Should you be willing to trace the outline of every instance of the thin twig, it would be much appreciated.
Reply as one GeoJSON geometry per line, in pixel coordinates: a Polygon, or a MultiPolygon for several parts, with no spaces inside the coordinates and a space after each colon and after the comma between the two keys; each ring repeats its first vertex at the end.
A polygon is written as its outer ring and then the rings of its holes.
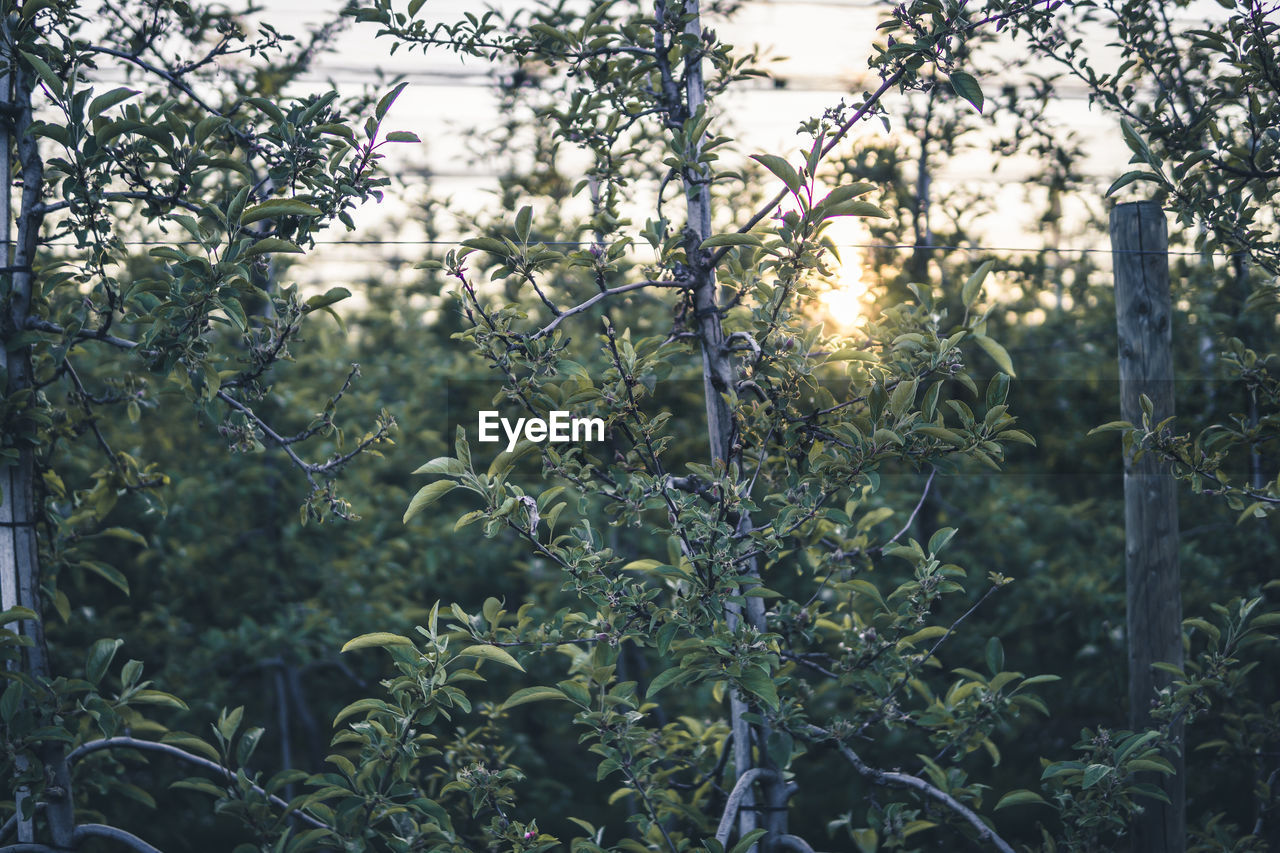
{"type": "MultiPolygon", "coordinates": [[[[828,142],[821,149],[820,158],[824,158],[838,145],[857,122],[864,118],[890,88],[895,85],[904,73],[906,69],[900,69],[882,81],[881,85],[854,114],[839,127],[828,142]]],[[[769,202],[758,210],[736,233],[745,234],[762,221],[779,205],[790,191],[785,187],[769,202]]],[[[711,256],[710,265],[715,268],[732,246],[723,246],[711,256]]]]}
{"type": "Polygon", "coordinates": [[[889,545],[894,543],[910,529],[927,498],[933,481],[936,475],[937,471],[936,467],[931,470],[920,498],[903,527],[892,537],[880,547],[881,552],[889,545]]]}
{"type": "MultiPolygon", "coordinates": [[[[136,55],[99,45],[90,45],[85,48],[85,53],[97,53],[113,56],[133,64],[165,80],[191,98],[194,103],[210,115],[227,118],[222,112],[213,108],[197,95],[191,87],[176,74],[153,64],[136,55]]],[[[248,133],[228,123],[228,129],[241,140],[248,140],[248,133]]]]}
{"type": "Polygon", "coordinates": [[[603,291],[594,295],[583,302],[558,314],[553,321],[530,336],[529,340],[535,340],[544,337],[552,332],[568,317],[584,312],[607,297],[650,287],[669,288],[686,288],[687,284],[683,282],[671,281],[643,281],[623,285],[603,291]]]}

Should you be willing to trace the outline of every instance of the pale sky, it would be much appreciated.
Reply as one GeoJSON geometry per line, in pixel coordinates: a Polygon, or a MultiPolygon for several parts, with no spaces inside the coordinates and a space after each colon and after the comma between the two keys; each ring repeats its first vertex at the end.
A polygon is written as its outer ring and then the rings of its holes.
{"type": "MultiPolygon", "coordinates": [[[[860,92],[870,80],[866,65],[874,30],[886,5],[868,0],[747,0],[733,22],[708,21],[726,41],[739,45],[758,44],[767,57],[784,57],[770,67],[789,82],[785,90],[761,86],[732,95],[721,103],[733,117],[739,148],[745,154],[760,152],[793,154],[805,140],[795,134],[800,121],[837,103],[843,94],[860,92]]],[[[407,75],[410,83],[390,115],[385,128],[415,131],[424,141],[424,147],[399,146],[391,166],[412,160],[431,169],[433,190],[453,199],[460,210],[483,208],[494,177],[468,163],[461,129],[490,126],[498,119],[496,102],[486,81],[490,68],[479,60],[462,60],[444,51],[388,54],[390,40],[374,38],[375,25],[355,24],[342,36],[337,53],[326,55],[306,81],[319,87],[328,78],[353,89],[375,81],[374,70],[407,75]]],[[[1040,237],[1010,226],[1023,204],[1021,181],[1030,176],[1031,162],[1005,162],[993,176],[990,155],[981,152],[956,163],[935,177],[937,182],[978,180],[997,210],[1011,213],[988,244],[1039,248],[1040,237]]],[[[1054,119],[1089,139],[1088,157],[1082,171],[1096,179],[1099,199],[1108,184],[1126,169],[1127,156],[1115,118],[1088,108],[1079,91],[1069,92],[1052,107],[1054,119]]],[[[331,284],[347,276],[358,278],[389,253],[411,261],[423,256],[418,246],[321,246],[297,274],[299,281],[331,284]]],[[[285,33],[301,33],[307,25],[329,20],[342,5],[341,0],[265,0],[261,17],[285,33]]],[[[378,239],[387,235],[381,221],[403,221],[404,207],[391,202],[363,212],[357,220],[378,239]]],[[[454,19],[482,7],[473,0],[428,0],[422,14],[438,20],[454,19]]],[[[989,94],[998,92],[1001,80],[980,80],[989,94]]],[[[865,125],[865,133],[884,133],[878,122],[865,125]]]]}

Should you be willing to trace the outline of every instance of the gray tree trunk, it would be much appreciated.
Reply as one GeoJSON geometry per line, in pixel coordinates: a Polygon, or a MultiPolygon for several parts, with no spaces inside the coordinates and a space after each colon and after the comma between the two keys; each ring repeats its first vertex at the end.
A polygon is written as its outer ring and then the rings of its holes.
{"type": "MultiPolygon", "coordinates": [[[[0,367],[3,371],[6,397],[31,392],[32,370],[29,345],[10,347],[14,337],[25,328],[33,289],[32,270],[42,219],[39,209],[43,187],[43,162],[34,137],[28,131],[32,123],[32,94],[35,88],[32,73],[12,53],[2,59],[11,72],[0,80],[0,94],[6,106],[0,125],[0,171],[5,183],[0,195],[0,263],[4,268],[3,310],[0,314],[0,367]],[[17,239],[13,239],[12,181],[14,152],[23,185],[16,221],[17,239]]],[[[19,441],[16,445],[17,457],[0,470],[0,610],[18,606],[34,611],[38,618],[17,621],[16,630],[32,642],[23,649],[19,667],[37,682],[48,681],[50,674],[41,615],[39,556],[36,535],[35,454],[31,444],[19,441]]],[[[62,744],[49,738],[39,752],[47,783],[42,797],[53,846],[72,847],[75,824],[69,772],[62,744]]],[[[18,840],[34,843],[35,821],[22,819],[23,809],[32,792],[19,785],[14,798],[19,809],[18,840]]],[[[1,22],[0,50],[13,50],[12,18],[1,22]]],[[[17,762],[19,773],[30,766],[23,756],[17,762]]]]}
{"type": "MultiPolygon", "coordinates": [[[[698,247],[712,235],[709,174],[695,169],[684,174],[687,215],[686,252],[694,285],[695,318],[703,362],[704,394],[711,460],[724,463],[730,458],[734,416],[725,395],[734,393],[736,370],[726,342],[720,313],[716,275],[708,254],[698,247]]],[[[744,717],[749,707],[737,690],[730,696],[730,716],[736,773],[740,776],[756,766],[778,771],[771,767],[766,748],[769,732],[768,724],[751,726],[744,717]]],[[[787,792],[779,771],[762,780],[763,828],[770,830],[764,844],[771,849],[776,839],[787,832],[787,792]]],[[[687,57],[684,94],[688,115],[696,114],[707,101],[701,57],[687,57]]],[[[731,630],[743,619],[759,632],[767,631],[764,602],[760,597],[748,597],[745,609],[735,604],[726,605],[726,620],[731,630]]],[[[739,837],[761,826],[755,794],[750,792],[743,800],[738,819],[739,837]]],[[[684,11],[689,17],[684,32],[696,36],[701,44],[702,29],[699,14],[699,0],[685,0],[684,11]]],[[[754,558],[746,567],[747,573],[759,577],[759,568],[754,558]]],[[[738,525],[749,529],[752,520],[744,514],[738,525]]],[[[664,15],[662,2],[657,3],[659,21],[664,15]]],[[[691,157],[701,148],[702,140],[697,139],[691,157]]],[[[750,853],[756,853],[757,845],[753,845],[750,853]]]]}

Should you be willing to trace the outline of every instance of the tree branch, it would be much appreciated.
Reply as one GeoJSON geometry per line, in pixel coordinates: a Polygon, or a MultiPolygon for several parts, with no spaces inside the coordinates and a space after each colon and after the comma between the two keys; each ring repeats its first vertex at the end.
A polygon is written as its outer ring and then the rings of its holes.
{"type": "Polygon", "coordinates": [[[73,835],[74,842],[78,845],[86,839],[94,837],[105,838],[121,842],[139,853],[162,853],[159,849],[128,832],[118,828],[101,824],[82,824],[75,829],[73,835]]]}
{"type": "MultiPolygon", "coordinates": [[[[124,350],[131,350],[140,346],[137,342],[107,334],[100,333],[90,330],[81,330],[75,334],[74,339],[78,341],[99,341],[124,350]]],[[[65,329],[58,324],[36,317],[28,317],[25,322],[24,327],[30,330],[46,332],[54,334],[65,335],[65,329]]],[[[143,353],[151,353],[147,349],[143,353]]]]}
{"type": "MultiPolygon", "coordinates": [[[[102,193],[98,200],[108,202],[133,200],[153,202],[180,207],[195,213],[200,214],[204,212],[204,208],[177,195],[170,195],[164,196],[148,191],[114,191],[102,193]]],[[[57,202],[46,202],[37,206],[41,214],[47,214],[70,208],[72,203],[69,199],[57,202]]]]}
{"type": "Polygon", "coordinates": [[[671,281],[643,281],[626,284],[597,293],[582,303],[564,311],[558,314],[553,321],[533,334],[528,340],[536,340],[549,334],[553,331],[568,317],[584,312],[607,297],[616,295],[649,287],[670,288],[684,288],[688,286],[685,282],[671,281]]]}
{"type": "MultiPolygon", "coordinates": [[[[95,53],[113,56],[135,65],[161,78],[190,97],[195,104],[212,116],[227,117],[224,113],[213,108],[197,95],[194,91],[179,75],[155,65],[134,54],[99,45],[90,45],[85,48],[85,53],[95,53]]],[[[229,124],[228,129],[241,140],[247,140],[247,133],[229,124]]]]}
{"type": "Polygon", "coordinates": [[[723,813],[716,832],[715,838],[723,845],[727,843],[733,824],[743,800],[749,792],[752,784],[758,779],[766,778],[771,779],[778,779],[776,771],[759,767],[754,767],[743,772],[738,778],[726,801],[725,809],[723,813]]]}
{"type": "Polygon", "coordinates": [[[932,484],[937,472],[937,468],[932,468],[923,490],[920,498],[903,527],[892,537],[880,547],[881,552],[889,545],[894,543],[910,529],[927,498],[932,484]]]}
{"type": "MultiPolygon", "coordinates": [[[[193,754],[172,745],[125,736],[118,736],[88,742],[73,750],[67,757],[68,763],[73,764],[93,752],[115,749],[133,749],[158,753],[172,757],[213,772],[229,780],[235,780],[238,774],[218,763],[193,754]]],[[[284,800],[276,796],[268,794],[262,787],[251,783],[252,790],[267,797],[268,801],[315,828],[332,829],[329,825],[301,811],[295,810],[284,800]]],[[[0,853],[4,853],[7,848],[2,848],[0,853]]]]}
{"type": "Polygon", "coordinates": [[[817,726],[810,725],[805,728],[811,736],[833,740],[837,748],[859,774],[876,784],[908,788],[943,805],[968,823],[976,830],[979,840],[990,844],[1001,853],[1014,853],[1013,848],[1006,842],[973,811],[950,795],[921,778],[896,771],[885,771],[867,765],[851,748],[837,740],[830,732],[817,726]]]}
{"type": "Polygon", "coordinates": [[[815,853],[814,849],[804,839],[792,834],[781,834],[774,840],[779,846],[801,853],[815,853]]]}
{"type": "MultiPolygon", "coordinates": [[[[881,85],[853,115],[840,125],[830,139],[821,149],[820,159],[826,157],[843,139],[858,121],[865,117],[889,89],[893,87],[904,74],[904,70],[900,69],[882,81],[881,85]]],[[[736,233],[742,234],[747,233],[773,211],[789,192],[785,187],[769,202],[758,210],[736,233]]],[[[718,265],[732,246],[724,246],[711,255],[710,264],[713,268],[718,265]]]]}

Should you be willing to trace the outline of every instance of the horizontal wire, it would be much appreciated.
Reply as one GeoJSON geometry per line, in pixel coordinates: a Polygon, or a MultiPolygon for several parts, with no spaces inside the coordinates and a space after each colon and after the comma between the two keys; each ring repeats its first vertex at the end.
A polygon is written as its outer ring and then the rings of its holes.
{"type": "MultiPolygon", "coordinates": [[[[1229,257],[1241,253],[1228,251],[1204,252],[1189,250],[1118,250],[1106,248],[1068,247],[1020,247],[898,244],[864,243],[832,243],[833,247],[839,249],[847,248],[883,250],[997,252],[1032,254],[1118,254],[1147,255],[1164,254],[1176,256],[1216,256],[1229,257]]],[[[453,240],[320,240],[315,243],[320,246],[459,246],[461,241],[453,240]]],[[[125,240],[123,246],[164,246],[199,245],[196,240],[125,240]]],[[[617,244],[604,244],[591,241],[534,241],[528,245],[589,247],[598,245],[607,248],[617,244]]],[[[47,246],[74,247],[77,243],[58,241],[43,244],[47,246]]]]}

